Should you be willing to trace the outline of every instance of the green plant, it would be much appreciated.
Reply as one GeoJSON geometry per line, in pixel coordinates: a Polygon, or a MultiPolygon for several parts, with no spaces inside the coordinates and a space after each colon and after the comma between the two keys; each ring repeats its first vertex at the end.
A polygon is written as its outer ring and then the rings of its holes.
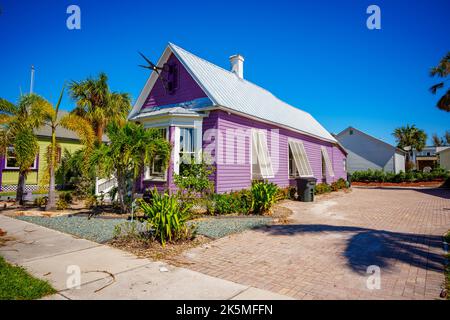
{"type": "Polygon", "coordinates": [[[331,192],[332,190],[331,186],[326,183],[320,183],[316,185],[314,189],[314,194],[322,194],[331,192]]]}
{"type": "Polygon", "coordinates": [[[137,221],[127,221],[122,223],[115,225],[113,232],[113,237],[116,238],[124,237],[129,238],[139,238],[143,237],[145,233],[145,229],[143,227],[142,223],[141,223],[137,221]]]}
{"type": "Polygon", "coordinates": [[[73,202],[73,197],[72,192],[68,191],[64,191],[59,193],[59,199],[61,199],[67,203],[70,204],[73,202]]]}
{"type": "Polygon", "coordinates": [[[34,205],[39,207],[42,208],[46,206],[48,199],[47,197],[36,197],[34,201],[34,205]]]}
{"type": "Polygon", "coordinates": [[[247,214],[251,211],[252,199],[251,193],[247,190],[240,190],[242,191],[230,192],[232,193],[215,194],[211,195],[210,200],[208,203],[207,211],[211,214],[219,214],[217,215],[236,213],[247,214]]]}
{"type": "Polygon", "coordinates": [[[42,297],[57,292],[47,281],[45,281],[35,278],[28,273],[25,268],[12,265],[6,262],[3,257],[0,256],[0,300],[29,300],[38,299],[42,297]]]}
{"type": "Polygon", "coordinates": [[[106,127],[106,131],[110,140],[110,144],[102,144],[92,153],[91,162],[98,167],[101,176],[110,177],[114,175],[117,180],[117,185],[118,189],[117,196],[122,213],[128,212],[134,196],[136,184],[132,183],[143,173],[145,166],[150,166],[158,155],[163,163],[163,170],[168,163],[170,157],[171,145],[166,139],[160,136],[160,132],[156,129],[145,129],[143,125],[131,122],[128,122],[123,125],[113,122],[106,127]],[[131,190],[131,198],[127,200],[127,194],[131,190]]]}
{"type": "Polygon", "coordinates": [[[68,208],[69,208],[69,203],[63,198],[59,198],[57,202],[56,203],[56,209],[59,210],[64,210],[68,208]]]}
{"type": "Polygon", "coordinates": [[[355,171],[351,176],[352,181],[359,182],[391,182],[395,183],[410,182],[414,182],[438,180],[446,180],[449,176],[449,172],[444,169],[440,168],[436,168],[429,172],[412,171],[404,172],[402,171],[396,174],[394,173],[368,169],[367,171],[355,171]]]}
{"type": "Polygon", "coordinates": [[[157,239],[164,246],[167,241],[173,241],[192,238],[194,234],[195,228],[194,226],[188,226],[186,223],[190,216],[189,210],[190,208],[181,204],[176,196],[165,194],[159,194],[157,190],[154,189],[151,196],[151,203],[147,203],[141,199],[139,201],[139,205],[144,215],[145,220],[149,229],[156,240],[157,239]]]}
{"type": "Polygon", "coordinates": [[[278,192],[278,187],[276,184],[265,181],[254,181],[251,188],[252,202],[252,206],[251,206],[253,214],[263,214],[270,211],[271,208],[276,201],[278,192]]]}
{"type": "Polygon", "coordinates": [[[98,207],[100,203],[99,202],[98,197],[94,195],[89,195],[85,200],[85,206],[88,208],[94,208],[98,207]]]}
{"type": "Polygon", "coordinates": [[[295,200],[296,188],[291,186],[288,187],[280,188],[279,187],[279,191],[277,195],[277,201],[285,199],[295,200]]]}
{"type": "Polygon", "coordinates": [[[176,185],[179,189],[181,193],[190,196],[197,194],[207,195],[213,192],[214,186],[213,182],[209,179],[214,172],[214,168],[207,160],[203,155],[202,161],[198,163],[193,158],[190,163],[186,164],[184,163],[180,165],[180,174],[174,174],[174,181],[176,185]]]}

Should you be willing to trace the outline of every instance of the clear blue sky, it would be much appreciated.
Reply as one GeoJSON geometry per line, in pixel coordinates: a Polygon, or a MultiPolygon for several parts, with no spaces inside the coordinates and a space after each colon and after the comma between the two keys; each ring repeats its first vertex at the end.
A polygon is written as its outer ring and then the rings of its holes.
{"type": "MultiPolygon", "coordinates": [[[[0,96],[15,101],[21,91],[29,91],[30,65],[36,66],[35,91],[55,102],[64,81],[83,79],[103,71],[109,74],[111,89],[130,93],[135,101],[148,75],[145,69],[136,66],[142,62],[136,51],[141,51],[156,61],[168,42],[172,42],[216,64],[228,68],[228,56],[238,52],[245,56],[245,78],[271,91],[280,98],[311,113],[331,132],[338,132],[350,125],[393,143],[391,133],[395,127],[407,124],[415,124],[430,134],[435,133],[441,134],[450,129],[450,114],[439,110],[434,106],[438,98],[427,91],[433,81],[428,75],[429,68],[437,63],[450,48],[450,0],[393,1],[365,0],[341,1],[243,1],[162,1],[38,0],[32,1],[0,0],[0,96]],[[67,30],[66,25],[66,7],[75,3],[81,7],[81,30],[67,30]],[[371,3],[381,7],[381,30],[368,30],[366,26],[366,9],[371,3]]],[[[73,102],[66,96],[63,107],[68,110],[73,109],[73,102]]]]}

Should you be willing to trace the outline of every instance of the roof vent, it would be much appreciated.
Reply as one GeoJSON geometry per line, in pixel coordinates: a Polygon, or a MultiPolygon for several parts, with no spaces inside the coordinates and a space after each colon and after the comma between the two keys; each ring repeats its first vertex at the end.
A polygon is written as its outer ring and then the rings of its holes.
{"type": "Polygon", "coordinates": [[[243,55],[238,54],[230,56],[231,70],[234,73],[240,78],[242,79],[243,77],[243,71],[244,57],[242,56],[243,55]]]}

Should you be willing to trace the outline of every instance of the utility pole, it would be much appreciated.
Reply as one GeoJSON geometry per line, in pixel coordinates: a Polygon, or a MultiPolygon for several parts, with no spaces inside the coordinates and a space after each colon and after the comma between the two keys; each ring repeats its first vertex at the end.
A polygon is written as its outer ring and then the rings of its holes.
{"type": "Polygon", "coordinates": [[[34,93],[33,92],[34,82],[34,74],[35,70],[33,64],[31,67],[31,73],[30,88],[30,94],[34,93]]]}

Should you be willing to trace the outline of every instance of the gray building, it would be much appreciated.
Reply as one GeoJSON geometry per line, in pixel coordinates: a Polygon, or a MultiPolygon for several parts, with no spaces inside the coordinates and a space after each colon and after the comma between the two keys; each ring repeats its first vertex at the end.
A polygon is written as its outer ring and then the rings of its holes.
{"type": "Polygon", "coordinates": [[[405,172],[405,152],[402,150],[353,127],[349,127],[335,136],[348,153],[347,158],[347,170],[350,174],[355,171],[361,171],[370,169],[382,170],[386,172],[391,172],[398,173],[401,171],[405,172]]]}

